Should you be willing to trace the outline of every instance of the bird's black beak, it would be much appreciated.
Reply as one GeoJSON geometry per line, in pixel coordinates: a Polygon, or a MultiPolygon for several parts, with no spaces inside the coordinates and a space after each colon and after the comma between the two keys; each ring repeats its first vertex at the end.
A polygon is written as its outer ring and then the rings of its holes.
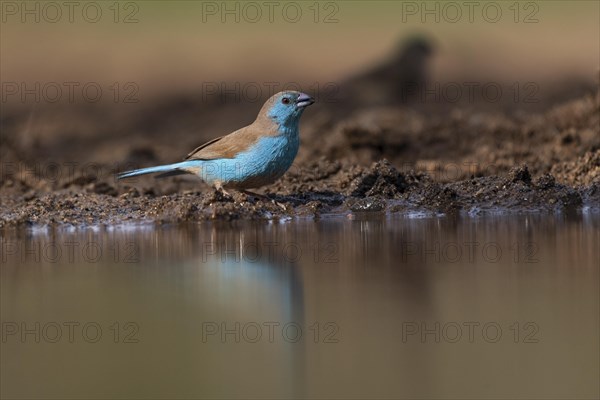
{"type": "Polygon", "coordinates": [[[297,99],[296,104],[298,108],[303,108],[308,106],[314,103],[315,101],[312,97],[306,94],[302,93],[301,93],[297,99]]]}

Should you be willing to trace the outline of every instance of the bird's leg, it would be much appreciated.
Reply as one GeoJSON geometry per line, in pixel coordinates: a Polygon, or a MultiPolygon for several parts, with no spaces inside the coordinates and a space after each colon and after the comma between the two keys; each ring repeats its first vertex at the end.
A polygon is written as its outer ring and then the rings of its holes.
{"type": "Polygon", "coordinates": [[[231,198],[229,199],[233,199],[233,196],[223,188],[223,186],[221,182],[216,182],[214,185],[215,190],[225,196],[231,198]]]}
{"type": "Polygon", "coordinates": [[[241,190],[241,192],[247,195],[255,197],[261,199],[265,201],[269,201],[283,209],[285,211],[287,207],[283,204],[273,199],[270,199],[268,196],[260,194],[246,190],[241,190]]]}

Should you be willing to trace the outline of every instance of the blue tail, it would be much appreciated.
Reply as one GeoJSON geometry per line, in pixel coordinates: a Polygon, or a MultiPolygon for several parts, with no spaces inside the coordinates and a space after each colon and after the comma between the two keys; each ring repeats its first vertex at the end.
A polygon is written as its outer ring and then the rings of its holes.
{"type": "Polygon", "coordinates": [[[142,175],[155,173],[162,172],[164,173],[160,175],[164,177],[169,176],[178,175],[187,173],[188,172],[181,168],[191,165],[188,160],[187,162],[183,162],[165,165],[145,168],[139,169],[123,172],[117,174],[117,179],[122,179],[142,175]]]}

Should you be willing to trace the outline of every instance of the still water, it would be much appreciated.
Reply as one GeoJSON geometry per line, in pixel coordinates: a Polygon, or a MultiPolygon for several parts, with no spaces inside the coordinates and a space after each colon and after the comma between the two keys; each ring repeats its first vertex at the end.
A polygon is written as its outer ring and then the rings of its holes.
{"type": "Polygon", "coordinates": [[[3,398],[292,398],[595,398],[599,397],[600,219],[597,215],[522,216],[475,218],[420,218],[363,216],[277,223],[225,223],[173,226],[129,226],[55,230],[38,228],[0,232],[2,243],[1,290],[1,394],[3,398]]]}

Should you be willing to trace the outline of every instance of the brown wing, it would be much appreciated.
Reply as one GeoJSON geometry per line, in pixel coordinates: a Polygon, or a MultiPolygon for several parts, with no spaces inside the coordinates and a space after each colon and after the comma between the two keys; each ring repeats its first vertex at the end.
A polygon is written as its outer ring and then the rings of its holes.
{"type": "Polygon", "coordinates": [[[193,157],[201,150],[217,142],[225,137],[226,136],[222,136],[211,140],[201,145],[196,148],[185,157],[184,160],[197,158],[199,157],[193,157]]]}
{"type": "Polygon", "coordinates": [[[230,134],[213,139],[196,148],[186,156],[185,160],[195,159],[204,160],[211,160],[225,158],[235,158],[237,154],[248,149],[251,146],[261,137],[266,136],[274,136],[278,134],[278,126],[269,118],[259,116],[255,122],[230,134]]]}
{"type": "Polygon", "coordinates": [[[256,129],[256,127],[251,125],[234,132],[228,135],[214,139],[198,147],[185,158],[187,160],[191,159],[210,160],[226,158],[230,159],[235,158],[237,154],[248,149],[252,145],[262,136],[260,131],[256,129]]]}

